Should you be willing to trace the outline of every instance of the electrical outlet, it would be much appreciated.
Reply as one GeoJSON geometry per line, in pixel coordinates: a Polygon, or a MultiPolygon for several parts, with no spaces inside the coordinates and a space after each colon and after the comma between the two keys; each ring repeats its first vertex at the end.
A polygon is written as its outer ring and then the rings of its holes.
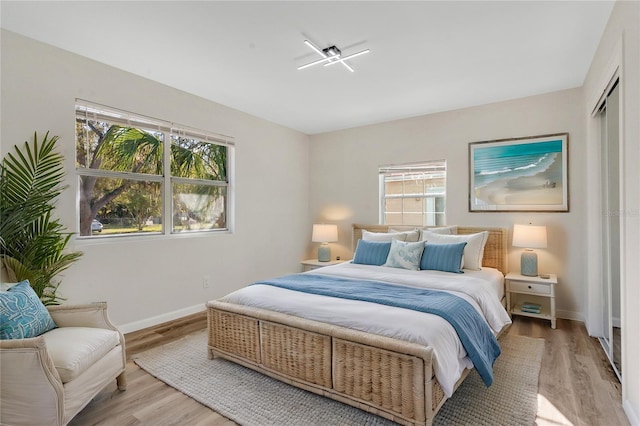
{"type": "Polygon", "coordinates": [[[210,282],[210,277],[209,275],[205,275],[203,276],[203,280],[202,282],[203,288],[209,288],[210,282]]]}

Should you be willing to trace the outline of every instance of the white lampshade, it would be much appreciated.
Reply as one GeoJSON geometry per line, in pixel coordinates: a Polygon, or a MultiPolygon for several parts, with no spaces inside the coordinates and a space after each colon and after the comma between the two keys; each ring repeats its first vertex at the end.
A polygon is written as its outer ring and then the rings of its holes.
{"type": "Polygon", "coordinates": [[[320,243],[333,242],[338,241],[338,232],[337,225],[333,224],[314,224],[313,227],[312,238],[312,242],[322,242],[320,243]]]}
{"type": "Polygon", "coordinates": [[[521,255],[521,275],[528,276],[538,276],[538,267],[537,254],[531,249],[538,248],[547,248],[547,234],[545,226],[521,225],[514,224],[513,237],[512,245],[515,247],[524,247],[525,251],[521,255]]]}
{"type": "Polygon", "coordinates": [[[512,245],[515,247],[532,248],[547,248],[547,235],[546,226],[522,225],[514,224],[513,237],[512,245]]]}
{"type": "Polygon", "coordinates": [[[318,249],[318,261],[325,262],[330,261],[331,255],[330,248],[328,243],[338,241],[338,236],[337,225],[333,224],[313,224],[312,241],[315,242],[320,242],[321,244],[318,249]]]}

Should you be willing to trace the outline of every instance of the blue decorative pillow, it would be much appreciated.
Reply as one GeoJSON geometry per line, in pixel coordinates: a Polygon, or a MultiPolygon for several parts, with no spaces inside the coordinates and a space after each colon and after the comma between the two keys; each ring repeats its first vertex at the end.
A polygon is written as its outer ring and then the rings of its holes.
{"type": "Polygon", "coordinates": [[[354,256],[353,263],[358,264],[381,266],[386,262],[391,246],[391,242],[369,241],[359,239],[354,256]]]}
{"type": "Polygon", "coordinates": [[[424,242],[416,242],[410,243],[396,240],[392,240],[390,251],[384,266],[413,270],[417,270],[419,269],[421,257],[424,249],[424,242]]]}
{"type": "Polygon", "coordinates": [[[56,327],[56,326],[48,311],[31,287],[27,279],[15,285],[5,292],[0,292],[0,340],[28,338],[36,337],[56,327]]]}
{"type": "Polygon", "coordinates": [[[420,270],[437,270],[447,272],[462,273],[462,260],[464,252],[464,249],[467,244],[466,242],[459,242],[461,243],[447,244],[435,244],[425,243],[425,246],[420,263],[420,270]]]}

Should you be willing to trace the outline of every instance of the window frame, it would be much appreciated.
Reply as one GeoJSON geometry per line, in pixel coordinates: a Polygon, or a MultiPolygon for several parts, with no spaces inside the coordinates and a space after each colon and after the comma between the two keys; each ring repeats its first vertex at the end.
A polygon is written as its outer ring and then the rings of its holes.
{"type": "MultiPolygon", "coordinates": [[[[163,133],[162,174],[140,173],[125,171],[104,170],[78,166],[77,147],[74,151],[75,176],[78,187],[76,193],[76,238],[82,241],[100,241],[127,238],[145,238],[197,236],[232,233],[234,229],[234,205],[235,142],[233,137],[202,130],[130,112],[80,99],[75,100],[75,121],[79,118],[88,120],[104,122],[110,125],[117,125],[136,128],[145,131],[163,133]],[[80,235],[80,202],[81,192],[80,179],[84,176],[152,182],[160,182],[161,189],[162,230],[158,231],[92,235],[80,235]],[[226,188],[224,203],[225,227],[204,229],[174,231],[173,192],[173,184],[202,185],[226,188]],[[173,176],[171,172],[171,147],[173,143],[173,136],[192,139],[226,147],[226,180],[212,180],[173,176]]],[[[78,133],[74,132],[76,142],[78,133]]]]}
{"type": "Polygon", "coordinates": [[[415,163],[410,163],[380,166],[378,170],[379,176],[379,223],[383,224],[387,224],[387,217],[386,202],[393,199],[402,200],[402,207],[399,213],[402,218],[402,224],[389,224],[389,226],[440,226],[446,225],[446,160],[431,160],[415,163]],[[419,193],[405,193],[405,182],[412,179],[399,179],[402,183],[402,193],[398,194],[386,194],[386,184],[390,175],[417,175],[426,173],[443,173],[443,177],[439,177],[436,179],[444,179],[443,193],[428,193],[428,189],[423,185],[423,190],[419,193]],[[420,199],[422,205],[420,214],[423,217],[421,225],[417,225],[412,223],[404,223],[404,199],[420,199]],[[435,204],[438,198],[442,198],[443,202],[443,211],[428,211],[427,205],[430,199],[435,204]],[[428,214],[434,214],[436,219],[439,214],[442,218],[442,223],[427,223],[428,214]]]}

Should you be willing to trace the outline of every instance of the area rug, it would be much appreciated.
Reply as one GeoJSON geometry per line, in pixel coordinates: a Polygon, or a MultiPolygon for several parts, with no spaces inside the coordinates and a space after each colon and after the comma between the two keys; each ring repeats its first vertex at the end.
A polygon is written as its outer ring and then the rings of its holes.
{"type": "MultiPolygon", "coordinates": [[[[246,426],[273,426],[384,425],[396,425],[393,422],[344,404],[291,386],[249,369],[219,358],[208,360],[206,350],[206,330],[192,334],[172,343],[144,352],[133,357],[135,363],[155,377],[237,423],[246,426]]],[[[545,340],[507,335],[500,339],[502,354],[494,365],[494,384],[489,388],[485,387],[477,372],[473,371],[437,414],[433,425],[534,425],[537,407],[538,378],[545,340]]]]}

